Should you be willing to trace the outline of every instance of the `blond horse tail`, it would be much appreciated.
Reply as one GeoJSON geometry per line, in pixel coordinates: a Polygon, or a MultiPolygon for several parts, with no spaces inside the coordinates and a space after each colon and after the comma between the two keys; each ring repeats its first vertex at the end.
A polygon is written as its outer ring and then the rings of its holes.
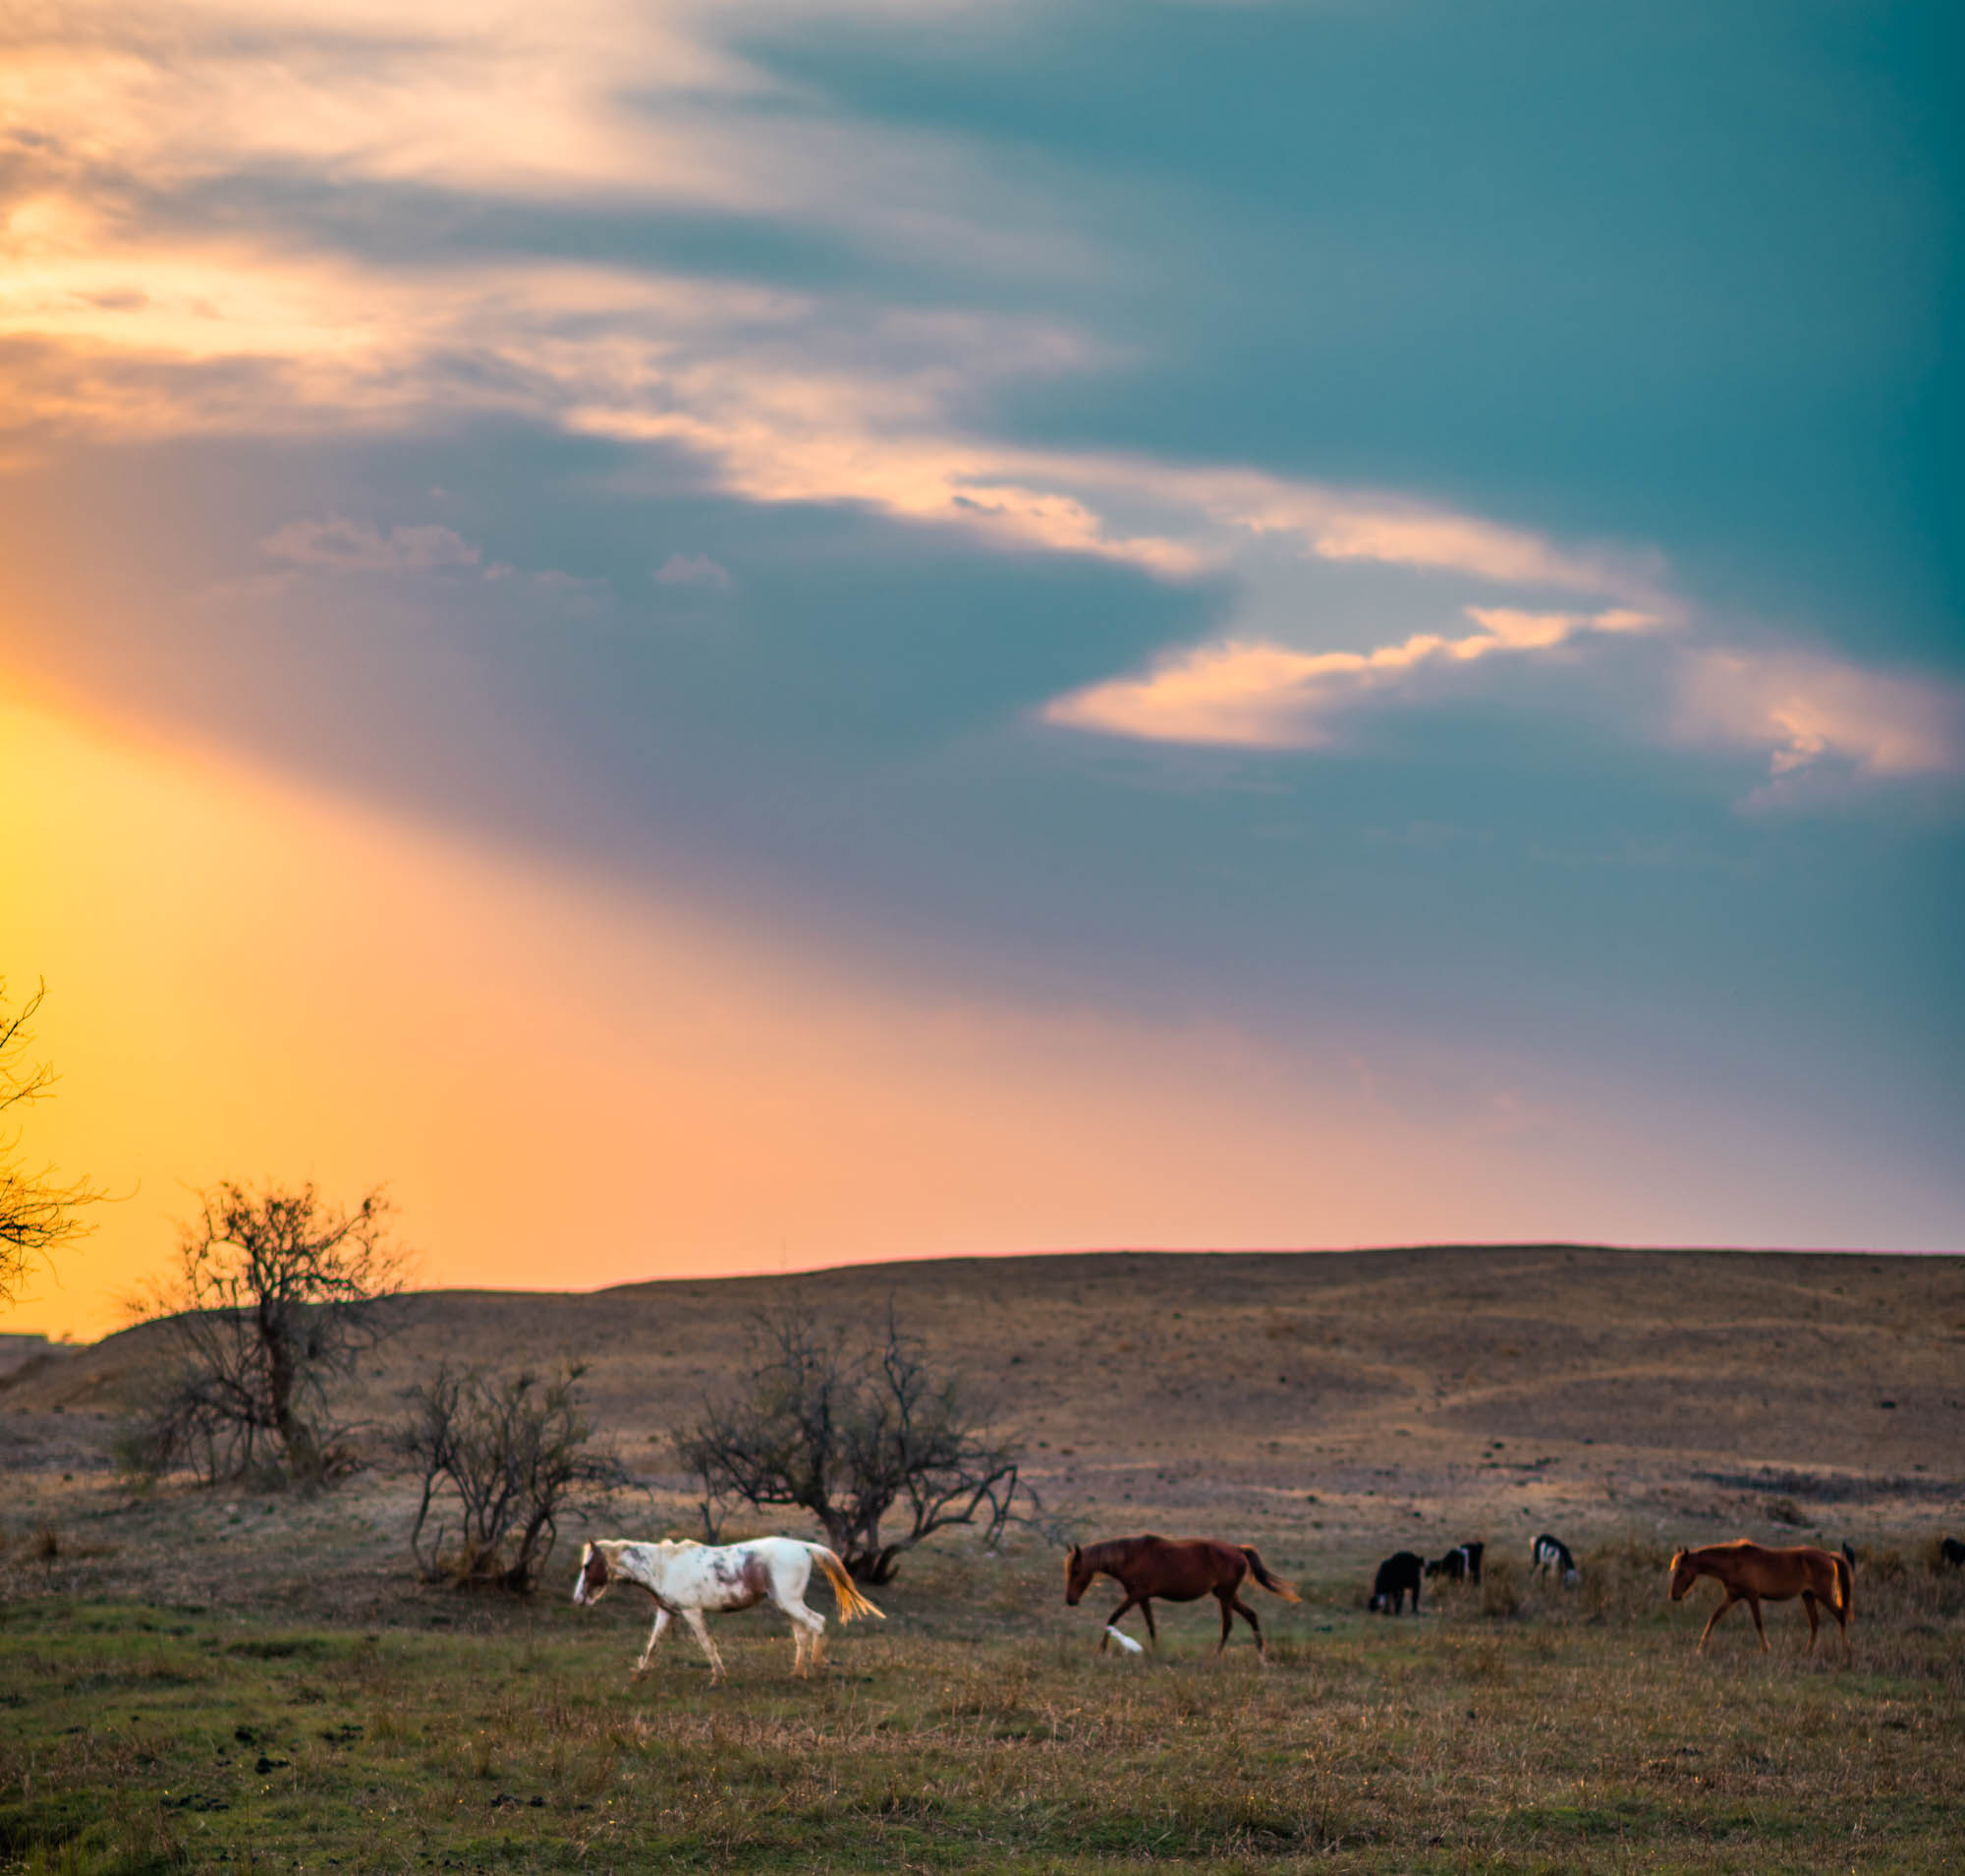
{"type": "Polygon", "coordinates": [[[1845,1620],[1853,1616],[1853,1570],[1846,1558],[1839,1555],[1831,1555],[1838,1597],[1839,1611],[1845,1620]]]}
{"type": "Polygon", "coordinates": [[[1256,1581],[1287,1602],[1299,1603],[1301,1598],[1294,1584],[1275,1575],[1267,1569],[1255,1548],[1251,1546],[1239,1546],[1240,1553],[1246,1561],[1256,1581]]]}
{"type": "Polygon", "coordinates": [[[824,1546],[814,1544],[808,1546],[826,1576],[834,1592],[840,1620],[846,1623],[863,1614],[885,1620],[883,1613],[858,1590],[837,1555],[824,1546]]]}

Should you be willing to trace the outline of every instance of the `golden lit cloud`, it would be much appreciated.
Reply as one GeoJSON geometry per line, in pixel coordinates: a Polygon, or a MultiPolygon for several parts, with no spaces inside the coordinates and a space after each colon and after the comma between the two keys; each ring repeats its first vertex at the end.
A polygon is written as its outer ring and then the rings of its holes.
{"type": "Polygon", "coordinates": [[[1361,696],[1385,690],[1418,671],[1476,660],[1499,653],[1522,653],[1549,649],[1585,632],[1628,633],[1654,630],[1662,619],[1623,607],[1593,614],[1531,612],[1512,608],[1469,607],[1466,612],[1485,628],[1481,633],[1452,637],[1423,633],[1370,652],[1304,653],[1273,644],[1208,644],[1171,658],[1142,678],[1104,682],[1052,702],[1042,711],[1044,720],[1061,726],[1148,740],[1259,748],[1307,748],[1328,739],[1330,714],[1361,696]]]}
{"type": "Polygon", "coordinates": [[[1712,650],[1688,658],[1682,668],[1677,726],[1685,740],[1728,744],[1767,752],[1772,785],[1756,798],[1762,801],[1779,800],[1781,780],[1825,765],[1839,765],[1861,776],[1886,778],[1953,774],[1965,769],[1965,694],[1956,687],[1871,671],[1823,654],[1712,650]]]}
{"type": "Polygon", "coordinates": [[[85,426],[117,435],[412,423],[496,409],[571,429],[686,448],[726,491],[757,501],[855,503],[1022,548],[1118,559],[1169,579],[1234,567],[1252,540],[1293,540],[1308,557],[1467,574],[1481,582],[1554,586],[1658,609],[1648,571],[1606,554],[1560,548],[1528,532],[1375,492],[1339,490],[1245,471],[1007,447],[977,435],[956,415],[994,385],[1100,366],[1106,348],[1055,322],[1016,315],[890,311],[630,267],[481,258],[445,265],[365,259],[296,219],[205,218],[196,233],[133,213],[134,196],[245,176],[443,186],[484,197],[593,205],[616,196],[839,223],[918,251],[925,242],[1003,261],[990,243],[1021,248],[1024,270],[1056,261],[1039,199],[1002,199],[960,149],[901,132],[824,122],[721,44],[728,14],[703,4],[576,0],[550,17],[441,4],[411,15],[361,0],[288,0],[269,8],[191,0],[182,6],[31,7],[20,16],[0,93],[25,182],[0,232],[0,338],[17,342],[10,388],[13,421],[85,426]]]}
{"type": "Polygon", "coordinates": [[[569,0],[551,10],[467,6],[443,0],[410,10],[358,0],[273,0],[262,6],[204,0],[32,5],[9,11],[10,57],[0,66],[0,112],[58,151],[65,165],[120,171],[161,188],[259,167],[526,195],[600,189],[736,207],[759,205],[742,180],[747,164],[723,162],[702,134],[629,102],[640,86],[680,94],[758,92],[761,83],[700,28],[701,8],[608,0],[569,0]]]}
{"type": "MultiPolygon", "coordinates": [[[[982,254],[992,239],[1043,250],[1050,225],[1031,199],[999,197],[959,147],[892,129],[826,123],[727,46],[728,11],[693,1],[579,0],[546,16],[441,4],[407,15],[372,0],[189,0],[180,6],[30,7],[17,13],[0,96],[20,179],[0,232],[0,341],[10,342],[9,414],[14,425],[125,437],[444,424],[486,413],[683,453],[709,486],[752,502],[846,504],[1019,550],[1104,558],[1167,581],[1264,570],[1270,614],[1230,617],[1211,644],[1050,703],[1050,723],[1151,740],[1291,748],[1325,740],[1333,711],[1446,667],[1687,622],[1656,553],[1547,536],[1388,491],[1096,451],[1033,450],[981,434],[971,415],[1005,387],[1104,368],[1109,348],[1059,320],[1021,313],[871,309],[851,295],[783,291],[635,265],[477,254],[448,261],[375,256],[299,219],[205,214],[193,229],[132,210],[138,192],[228,180],[417,183],[487,198],[589,207],[620,198],[805,219],[982,254]],[[1378,567],[1502,591],[1465,609],[1479,633],[1423,634],[1370,650],[1306,651],[1288,640],[1317,614],[1311,564],[1378,567]],[[1570,599],[1561,611],[1519,603],[1524,589],[1570,599]]],[[[1944,705],[1845,668],[1779,666],[1718,653],[1683,678],[1686,733],[1766,745],[1788,771],[1835,752],[1871,777],[1930,771],[1948,747],[1944,705]]],[[[292,523],[266,550],[295,564],[404,570],[470,563],[457,536],[334,518],[292,523]]],[[[0,449],[0,474],[37,461],[31,438],[0,449]]]]}

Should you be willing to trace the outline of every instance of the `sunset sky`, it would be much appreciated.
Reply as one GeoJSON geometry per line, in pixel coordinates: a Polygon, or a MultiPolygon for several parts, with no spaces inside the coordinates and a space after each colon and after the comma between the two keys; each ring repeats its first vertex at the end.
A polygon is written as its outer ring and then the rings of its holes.
{"type": "Polygon", "coordinates": [[[12,1004],[46,980],[37,1046],[63,1079],[24,1119],[20,1155],[114,1196],[0,1328],[101,1334],[211,1181],[311,1178],[344,1199],[386,1181],[422,1283],[566,1286],[881,1258],[1113,1245],[1306,1247],[1470,1239],[1965,1249],[1965,475],[1961,475],[1959,9],[1802,0],[1600,7],[1430,0],[25,0],[0,23],[0,960],[12,1004]]]}

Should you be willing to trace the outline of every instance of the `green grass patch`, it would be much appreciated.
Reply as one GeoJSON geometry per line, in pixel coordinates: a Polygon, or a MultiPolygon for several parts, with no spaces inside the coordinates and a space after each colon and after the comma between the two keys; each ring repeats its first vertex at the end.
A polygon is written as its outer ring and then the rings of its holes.
{"type": "Polygon", "coordinates": [[[636,1681],[643,1611],[449,1602],[450,1624],[363,1633],[197,1612],[37,1602],[0,1613],[0,1866],[10,1871],[870,1868],[1108,1872],[1151,1868],[1426,1870],[1867,1868],[1934,1872],[1955,1867],[1965,1787],[1965,1621],[1949,1606],[1912,1595],[1859,1638],[1853,1667],[1828,1646],[1810,1660],[1784,1630],[1767,1658],[1741,1633],[1696,1657],[1694,1617],[1658,1607],[1654,1577],[1629,1604],[1534,1605],[1497,1621],[1473,1598],[1421,1621],[1364,1618],[1333,1593],[1274,1614],[1275,1662],[1261,1669],[1245,1643],[1217,1661],[1207,1621],[1169,1611],[1159,1660],[1095,1656],[1096,1616],[1057,1609],[1054,1571],[1033,1560],[989,1616],[952,1604],[930,1562],[894,1587],[885,1627],[831,1628],[825,1670],[797,1682],[776,1618],[728,1618],[718,1626],[731,1679],[716,1689],[685,1642],[636,1681]]]}

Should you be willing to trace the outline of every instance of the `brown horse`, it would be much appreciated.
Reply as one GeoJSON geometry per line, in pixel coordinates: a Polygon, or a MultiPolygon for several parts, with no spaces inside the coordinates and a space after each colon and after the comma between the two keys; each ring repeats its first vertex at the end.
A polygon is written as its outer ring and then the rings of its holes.
{"type": "MultiPolygon", "coordinates": [[[[1072,1548],[1067,1561],[1066,1605],[1075,1607],[1097,1574],[1111,1575],[1126,1591],[1125,1598],[1108,1620],[1107,1629],[1137,1604],[1143,1611],[1151,1637],[1157,1642],[1151,1598],[1187,1603],[1212,1594],[1221,1609],[1220,1654],[1231,1634],[1233,1615],[1240,1614],[1252,1626],[1260,1656],[1266,1658],[1265,1642],[1256,1614],[1236,1594],[1247,1576],[1291,1603],[1301,1600],[1294,1586],[1270,1573],[1254,1548],[1213,1540],[1171,1540],[1150,1533],[1072,1548]]],[[[1106,1649],[1109,1637],[1101,1633],[1100,1652],[1106,1649]]]]}
{"type": "Polygon", "coordinates": [[[1713,1625],[1738,1600],[1747,1602],[1765,1653],[1768,1649],[1760,1607],[1762,1600],[1778,1601],[1802,1596],[1810,1624],[1809,1653],[1815,1650],[1819,1629],[1818,1603],[1826,1606],[1837,1621],[1847,1650],[1849,1646],[1847,1623],[1853,1612],[1853,1572],[1847,1559],[1810,1546],[1772,1548],[1744,1539],[1699,1549],[1677,1551],[1670,1563],[1670,1597],[1674,1602],[1682,1600],[1701,1574],[1714,1576],[1727,1593],[1708,1621],[1698,1644],[1701,1652],[1713,1625]]]}

